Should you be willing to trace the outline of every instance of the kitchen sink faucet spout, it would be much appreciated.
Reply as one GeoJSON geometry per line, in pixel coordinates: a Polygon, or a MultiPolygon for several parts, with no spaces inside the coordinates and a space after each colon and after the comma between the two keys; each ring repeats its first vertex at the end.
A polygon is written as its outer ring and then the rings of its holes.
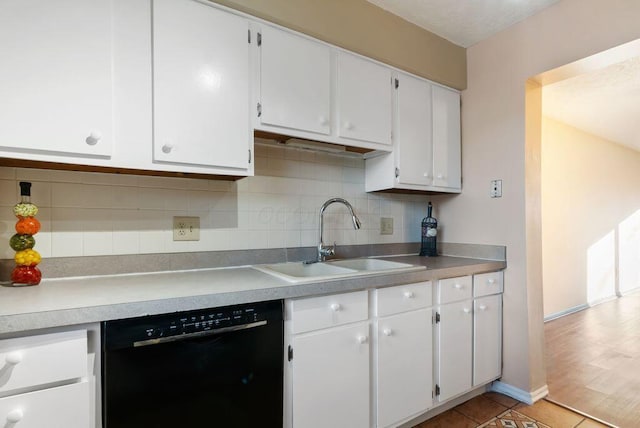
{"type": "Polygon", "coordinates": [[[319,212],[319,239],[317,261],[321,262],[325,260],[326,256],[333,256],[335,253],[335,245],[325,247],[323,240],[323,214],[327,207],[333,203],[342,203],[348,208],[352,217],[352,222],[355,230],[360,229],[361,225],[360,221],[356,215],[352,206],[348,201],[342,198],[332,198],[323,203],[319,212]]]}

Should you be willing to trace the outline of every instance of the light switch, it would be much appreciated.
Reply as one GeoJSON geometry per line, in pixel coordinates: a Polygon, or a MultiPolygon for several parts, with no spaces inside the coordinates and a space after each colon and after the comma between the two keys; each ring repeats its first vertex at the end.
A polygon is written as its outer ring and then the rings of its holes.
{"type": "Polygon", "coordinates": [[[491,181],[490,196],[492,198],[498,198],[502,197],[502,181],[503,180],[500,179],[491,181]]]}

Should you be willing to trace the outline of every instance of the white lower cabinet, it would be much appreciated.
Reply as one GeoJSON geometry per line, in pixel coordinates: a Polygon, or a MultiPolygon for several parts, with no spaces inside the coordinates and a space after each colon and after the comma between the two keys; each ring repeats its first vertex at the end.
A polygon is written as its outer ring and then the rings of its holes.
{"type": "Polygon", "coordinates": [[[438,300],[440,304],[436,309],[436,394],[438,402],[441,403],[469,391],[473,388],[487,384],[501,376],[502,362],[502,290],[503,284],[502,271],[441,280],[438,284],[438,300]]]}
{"type": "Polygon", "coordinates": [[[28,428],[86,428],[90,426],[89,382],[85,380],[78,383],[0,398],[0,420],[6,423],[5,427],[28,428]]]}
{"type": "Polygon", "coordinates": [[[501,376],[502,302],[502,271],[483,274],[438,280],[435,289],[431,281],[317,297],[294,299],[286,301],[285,341],[287,360],[285,373],[285,428],[321,428],[396,427],[409,422],[436,406],[491,382],[501,376]]]}
{"type": "Polygon", "coordinates": [[[64,332],[14,338],[0,340],[0,360],[5,362],[0,371],[0,420],[7,427],[32,428],[85,428],[93,426],[91,418],[91,394],[88,377],[87,330],[76,330],[64,332]]]}
{"type": "Polygon", "coordinates": [[[294,356],[293,361],[293,425],[297,427],[312,428],[340,427],[349,428],[369,428],[369,362],[370,358],[369,325],[366,321],[352,325],[300,335],[293,339],[294,356]]]}
{"type": "Polygon", "coordinates": [[[377,382],[376,405],[378,427],[389,427],[411,416],[416,416],[424,412],[432,406],[432,330],[430,309],[422,309],[377,319],[377,382]]]}
{"type": "Polygon", "coordinates": [[[286,321],[285,326],[289,348],[288,357],[285,373],[285,384],[292,399],[289,403],[285,402],[285,409],[289,409],[285,415],[285,426],[304,428],[330,428],[370,428],[370,331],[367,290],[326,296],[289,300],[286,304],[286,321]]]}
{"type": "Polygon", "coordinates": [[[437,324],[437,343],[436,347],[438,352],[437,389],[438,401],[442,402],[471,389],[472,369],[472,350],[473,302],[469,300],[443,305],[438,308],[439,320],[437,324]]]}
{"type": "Polygon", "coordinates": [[[478,386],[499,378],[501,374],[502,364],[502,294],[483,297],[476,299],[474,303],[474,349],[473,386],[478,386]]]}

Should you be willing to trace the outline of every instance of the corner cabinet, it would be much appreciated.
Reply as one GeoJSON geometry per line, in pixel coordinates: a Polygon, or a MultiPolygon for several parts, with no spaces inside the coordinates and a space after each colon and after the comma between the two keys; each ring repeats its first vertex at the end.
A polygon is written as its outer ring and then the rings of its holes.
{"type": "Polygon", "coordinates": [[[458,92],[417,77],[402,73],[397,73],[394,83],[395,87],[393,133],[393,153],[371,158],[366,160],[366,177],[365,186],[367,191],[375,191],[397,189],[403,190],[460,193],[461,187],[460,96],[458,92]]]}
{"type": "Polygon", "coordinates": [[[239,174],[250,169],[252,157],[253,137],[249,131],[249,65],[248,20],[195,1],[153,0],[153,157],[155,162],[195,165],[236,169],[239,174]]]}
{"type": "Polygon", "coordinates": [[[0,132],[0,156],[29,159],[36,155],[52,155],[54,160],[73,155],[84,159],[97,158],[107,159],[112,155],[113,137],[113,107],[112,35],[113,1],[64,0],[55,2],[38,0],[26,2],[18,0],[0,1],[0,50],[2,54],[2,65],[0,69],[0,132]]]}

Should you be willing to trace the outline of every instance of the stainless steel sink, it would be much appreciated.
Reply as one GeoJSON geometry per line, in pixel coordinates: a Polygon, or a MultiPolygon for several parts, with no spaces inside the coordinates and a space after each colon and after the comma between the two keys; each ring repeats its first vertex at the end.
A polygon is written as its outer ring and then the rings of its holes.
{"type": "Polygon", "coordinates": [[[292,262],[253,266],[256,269],[290,282],[308,282],[342,278],[346,277],[378,274],[389,271],[419,270],[423,270],[424,267],[378,259],[362,258],[364,259],[349,259],[325,262],[308,263],[298,262],[292,262]]]}

